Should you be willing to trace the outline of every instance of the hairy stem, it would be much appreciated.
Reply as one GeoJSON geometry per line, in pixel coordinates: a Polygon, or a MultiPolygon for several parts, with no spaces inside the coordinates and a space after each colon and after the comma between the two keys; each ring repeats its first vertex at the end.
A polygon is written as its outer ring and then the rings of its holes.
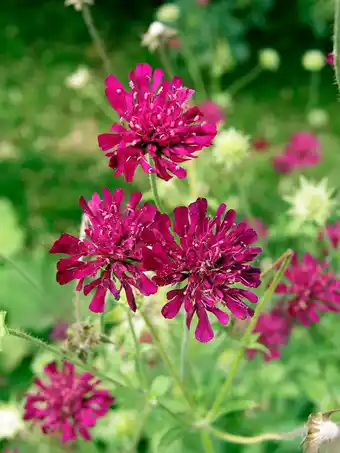
{"type": "Polygon", "coordinates": [[[262,299],[258,305],[254,315],[249,324],[241,340],[239,349],[232,366],[229,375],[224,384],[221,390],[217,396],[213,405],[206,418],[209,423],[215,419],[219,409],[224,400],[226,395],[231,387],[236,376],[244,355],[244,352],[248,345],[250,337],[253,331],[259,316],[272,296],[290,261],[293,252],[289,250],[283,261],[270,286],[266,291],[262,299]]]}
{"type": "Polygon", "coordinates": [[[110,61],[105,48],[104,44],[96,27],[93,20],[92,15],[89,8],[86,4],[82,4],[81,10],[83,18],[88,30],[91,37],[95,45],[99,55],[103,63],[104,71],[105,69],[106,74],[110,74],[110,61]]]}
{"type": "Polygon", "coordinates": [[[159,210],[159,211],[164,212],[164,209],[163,204],[159,196],[158,190],[157,187],[157,183],[156,179],[157,177],[155,173],[149,173],[149,181],[151,189],[156,206],[159,210]]]}
{"type": "Polygon", "coordinates": [[[153,325],[150,319],[145,312],[141,312],[141,314],[152,335],[154,343],[157,347],[161,356],[163,361],[168,368],[181,391],[189,406],[193,410],[195,410],[195,407],[191,397],[188,392],[178,374],[176,369],[169,358],[163,345],[160,339],[157,331],[153,325]]]}
{"type": "Polygon", "coordinates": [[[165,46],[164,45],[160,45],[158,49],[159,54],[159,58],[167,76],[171,79],[173,79],[174,75],[174,74],[171,63],[168,57],[165,46]]]}
{"type": "Polygon", "coordinates": [[[261,274],[261,279],[262,279],[268,275],[268,274],[279,266],[280,266],[283,261],[288,257],[291,257],[293,253],[292,250],[289,249],[281,255],[268,269],[264,270],[261,274]]]}

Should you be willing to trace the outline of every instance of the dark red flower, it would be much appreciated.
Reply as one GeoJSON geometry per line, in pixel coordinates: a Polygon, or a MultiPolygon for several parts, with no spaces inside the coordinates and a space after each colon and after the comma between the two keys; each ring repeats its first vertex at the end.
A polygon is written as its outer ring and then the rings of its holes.
{"type": "Polygon", "coordinates": [[[246,224],[247,228],[253,228],[256,232],[259,238],[264,239],[268,234],[268,227],[264,224],[260,218],[256,217],[252,218],[254,219],[245,219],[242,221],[246,224]]]}
{"type": "Polygon", "coordinates": [[[259,350],[253,349],[249,349],[246,351],[249,358],[252,359],[258,353],[262,353],[266,361],[277,359],[281,358],[281,347],[286,345],[291,331],[291,324],[285,315],[277,311],[274,311],[270,313],[261,313],[258,319],[253,333],[257,333],[260,334],[257,342],[267,347],[270,353],[265,353],[259,350]]]}
{"type": "Polygon", "coordinates": [[[333,66],[334,66],[335,62],[335,59],[334,52],[329,52],[326,57],[326,59],[327,63],[333,66]]]}
{"type": "Polygon", "coordinates": [[[111,129],[111,133],[102,134],[98,136],[99,145],[110,159],[109,166],[115,170],[115,177],[124,174],[126,181],[132,182],[137,166],[141,166],[145,173],[155,172],[159,178],[170,180],[174,175],[180,178],[186,178],[186,170],[178,165],[197,156],[193,154],[211,144],[216,134],[216,126],[201,121],[203,116],[198,107],[188,107],[188,101],[195,91],[182,87],[182,80],[178,77],[174,77],[172,81],[163,80],[164,72],[160,69],[156,69],[152,74],[152,68],[147,64],[138,64],[135,70],[130,72],[130,84],[131,91],[127,92],[124,87],[112,74],[106,80],[106,94],[113,108],[119,115],[121,124],[115,123],[111,129]],[[147,160],[148,154],[153,162],[147,160]]]}
{"type": "Polygon", "coordinates": [[[338,221],[334,224],[330,224],[326,226],[326,230],[328,238],[334,249],[338,248],[340,244],[340,221],[338,221]]]}
{"type": "Polygon", "coordinates": [[[103,189],[103,202],[92,204],[92,210],[84,199],[80,197],[80,204],[87,218],[84,240],[65,233],[55,242],[49,253],[66,254],[70,257],[60,259],[57,265],[57,282],[62,285],[78,278],[77,292],[83,290],[86,296],[95,289],[95,293],[89,307],[92,312],[104,312],[105,298],[107,291],[111,292],[115,298],[119,299],[121,290],[124,289],[130,307],[134,312],[136,308],[132,287],[137,288],[143,295],[149,295],[157,292],[157,287],[145,274],[141,265],[142,248],[152,243],[160,232],[166,237],[169,222],[168,217],[160,214],[155,206],[146,203],[137,207],[142,197],[141,193],[133,193],[123,209],[124,189],[118,189],[113,193],[108,189],[103,189]],[[99,272],[99,277],[84,285],[85,278],[94,278],[99,272]],[[120,288],[116,283],[120,281],[120,288]]]}
{"type": "Polygon", "coordinates": [[[166,297],[169,301],[162,309],[163,316],[167,318],[173,318],[178,314],[183,304],[187,315],[187,325],[189,329],[194,314],[198,316],[198,324],[196,330],[196,338],[202,342],[207,342],[213,338],[214,334],[208,317],[208,313],[215,315],[221,324],[226,325],[229,320],[229,315],[217,307],[219,303],[226,307],[238,318],[245,319],[252,316],[254,312],[243,300],[247,299],[253,303],[257,303],[257,296],[250,291],[234,286],[240,284],[254,288],[260,285],[260,270],[250,265],[257,255],[262,252],[260,248],[249,247],[257,238],[256,232],[252,229],[248,229],[244,223],[236,225],[235,220],[236,212],[232,210],[226,211],[226,206],[222,203],[213,218],[207,216],[207,200],[200,198],[188,207],[177,207],[174,211],[174,231],[179,237],[179,243],[168,241],[165,247],[155,243],[151,248],[144,248],[144,261],[145,268],[155,271],[154,281],[160,286],[185,284],[168,292],[166,297]]]}
{"type": "Polygon", "coordinates": [[[270,146],[270,142],[264,138],[257,138],[253,140],[253,146],[256,151],[266,151],[270,146]]]}
{"type": "Polygon", "coordinates": [[[98,388],[100,381],[95,379],[93,375],[87,372],[77,376],[74,369],[74,365],[64,360],[62,367],[62,371],[59,371],[55,362],[51,363],[45,367],[44,372],[48,378],[46,382],[36,378],[35,383],[37,390],[35,393],[29,393],[25,395],[25,408],[24,419],[39,423],[44,434],[59,433],[62,437],[63,442],[74,440],[80,435],[84,440],[90,440],[91,436],[88,429],[95,426],[97,419],[103,417],[108,411],[114,400],[108,390],[98,388]]]}
{"type": "Polygon", "coordinates": [[[62,341],[66,339],[67,339],[67,332],[69,327],[68,323],[67,323],[63,321],[59,321],[53,328],[49,336],[51,340],[56,341],[62,341]]]}
{"type": "Polygon", "coordinates": [[[220,123],[225,120],[225,115],[224,110],[221,106],[210,100],[205,101],[199,105],[199,107],[203,115],[203,119],[208,122],[208,123],[217,125],[220,123]]]}
{"type": "Polygon", "coordinates": [[[284,274],[288,283],[280,282],[276,289],[276,294],[284,294],[281,306],[286,306],[290,316],[297,319],[307,327],[313,322],[319,322],[320,318],[318,311],[324,312],[329,311],[340,312],[340,282],[332,272],[328,271],[328,261],[320,262],[309,254],[305,253],[300,263],[298,260],[298,256],[295,254],[290,265],[284,274]]]}
{"type": "Polygon", "coordinates": [[[315,166],[321,159],[321,155],[320,151],[321,145],[316,136],[308,132],[299,132],[292,135],[288,144],[284,152],[273,159],[273,165],[276,170],[281,173],[290,173],[296,169],[311,167],[315,166]]]}

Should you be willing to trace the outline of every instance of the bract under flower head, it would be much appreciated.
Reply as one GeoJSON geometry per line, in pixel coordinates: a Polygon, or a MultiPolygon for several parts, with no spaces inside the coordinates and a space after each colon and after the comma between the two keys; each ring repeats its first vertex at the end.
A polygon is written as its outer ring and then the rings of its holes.
{"type": "Polygon", "coordinates": [[[123,209],[124,189],[118,189],[114,192],[104,188],[103,192],[104,198],[98,205],[98,200],[92,207],[81,197],[80,204],[87,218],[87,225],[85,229],[85,238],[81,240],[71,235],[64,233],[52,246],[50,253],[60,253],[69,255],[69,257],[60,259],[57,265],[57,282],[62,285],[74,280],[79,280],[77,291],[83,290],[85,295],[95,290],[95,293],[89,307],[92,312],[104,312],[105,298],[107,291],[111,292],[115,298],[119,299],[121,290],[125,290],[129,306],[133,311],[137,310],[132,287],[136,288],[144,295],[154,294],[157,290],[157,286],[146,276],[141,265],[142,248],[153,243],[157,235],[169,228],[167,216],[161,215],[155,206],[146,203],[138,207],[142,197],[141,193],[133,193],[123,209]],[[84,279],[95,277],[99,272],[99,277],[86,284],[84,279]],[[117,281],[121,283],[117,288],[117,281]]]}
{"type": "MultiPolygon", "coordinates": [[[[269,353],[263,353],[266,361],[277,359],[281,358],[281,347],[286,345],[291,331],[291,324],[288,318],[282,313],[278,311],[274,311],[270,313],[261,313],[257,321],[255,328],[253,332],[261,334],[259,335],[258,342],[268,348],[269,353]]],[[[253,358],[256,354],[262,351],[252,349],[248,349],[247,354],[249,358],[253,358]]]]}
{"type": "Polygon", "coordinates": [[[147,64],[138,64],[135,70],[131,71],[129,78],[131,91],[128,92],[115,76],[111,75],[106,79],[106,94],[112,106],[117,112],[121,120],[121,124],[115,123],[111,129],[112,133],[102,134],[98,137],[99,145],[110,159],[109,166],[115,170],[115,177],[123,174],[128,182],[132,182],[137,167],[141,166],[145,173],[152,172],[164,180],[168,180],[175,176],[182,178],[186,178],[186,171],[178,165],[195,157],[195,153],[205,147],[211,145],[216,133],[216,126],[202,121],[202,114],[198,107],[189,107],[188,102],[194,91],[183,87],[180,77],[174,77],[171,82],[163,79],[164,72],[160,69],[156,69],[153,73],[151,67],[147,64]],[[148,163],[147,156],[152,159],[148,163]]]}
{"type": "Polygon", "coordinates": [[[234,286],[238,284],[253,288],[258,287],[260,283],[260,270],[250,264],[262,250],[258,247],[249,247],[257,238],[256,231],[248,228],[244,223],[234,224],[236,212],[232,210],[227,211],[224,204],[220,205],[215,216],[210,218],[207,214],[207,199],[198,199],[187,207],[177,207],[174,211],[174,230],[179,238],[179,244],[175,241],[167,243],[166,248],[156,244],[149,249],[144,249],[144,267],[156,272],[154,280],[159,286],[173,285],[183,283],[184,287],[171,290],[166,294],[169,301],[162,309],[163,316],[167,318],[175,318],[183,305],[187,315],[187,326],[190,327],[193,316],[196,314],[198,318],[196,337],[200,342],[209,342],[214,335],[207,313],[215,315],[221,324],[226,325],[229,321],[229,315],[217,307],[219,304],[228,308],[237,318],[244,319],[252,316],[254,312],[243,300],[247,299],[253,303],[257,303],[257,296],[250,291],[234,286]]]}
{"type": "Polygon", "coordinates": [[[318,312],[324,312],[329,311],[340,312],[340,282],[333,273],[328,270],[328,261],[321,262],[306,252],[299,263],[297,254],[295,254],[290,265],[286,271],[285,275],[287,282],[280,282],[277,287],[275,293],[284,295],[283,299],[280,305],[287,307],[288,312],[291,317],[297,319],[303,324],[307,326],[314,322],[320,322],[320,317],[318,312]]]}
{"type": "Polygon", "coordinates": [[[95,426],[97,419],[104,416],[108,411],[114,400],[109,391],[104,389],[98,388],[100,383],[93,375],[87,372],[80,375],[75,374],[74,365],[64,360],[61,370],[58,370],[56,363],[52,362],[45,367],[44,372],[48,379],[45,382],[40,379],[35,379],[35,384],[37,388],[36,392],[25,394],[25,409],[24,420],[30,420],[40,425],[44,434],[57,433],[61,435],[63,443],[74,440],[79,436],[86,440],[91,440],[91,435],[88,429],[95,426]]]}

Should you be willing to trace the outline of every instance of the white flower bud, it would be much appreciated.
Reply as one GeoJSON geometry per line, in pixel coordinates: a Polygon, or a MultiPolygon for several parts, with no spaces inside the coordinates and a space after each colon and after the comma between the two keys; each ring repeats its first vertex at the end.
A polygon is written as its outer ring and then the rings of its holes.
{"type": "Polygon", "coordinates": [[[310,126],[316,128],[321,128],[327,125],[329,121],[329,115],[327,111],[322,109],[313,109],[308,112],[307,116],[307,120],[310,126]]]}
{"type": "Polygon", "coordinates": [[[302,63],[304,68],[309,71],[320,71],[325,65],[326,64],[324,56],[322,52],[318,50],[308,50],[303,56],[302,63]]]}
{"type": "Polygon", "coordinates": [[[16,406],[12,405],[5,405],[0,407],[0,439],[11,438],[15,437],[17,433],[23,429],[24,425],[20,412],[16,406]]]}
{"type": "Polygon", "coordinates": [[[278,68],[280,64],[280,57],[278,53],[275,49],[268,48],[260,51],[259,56],[259,63],[262,68],[268,70],[272,71],[276,71],[278,68]]]}
{"type": "Polygon", "coordinates": [[[151,23],[147,32],[143,35],[142,40],[142,46],[147,46],[152,53],[154,51],[162,45],[167,44],[168,41],[176,37],[177,33],[175,29],[169,27],[158,21],[156,21],[151,23]]]}
{"type": "Polygon", "coordinates": [[[180,16],[180,9],[176,4],[170,3],[166,3],[159,8],[156,14],[156,16],[159,21],[171,23],[171,22],[175,22],[180,16]]]}
{"type": "Polygon", "coordinates": [[[80,89],[84,88],[87,84],[90,78],[90,74],[89,70],[85,67],[80,66],[74,73],[73,73],[66,77],[65,82],[66,86],[69,88],[76,89],[80,89]]]}

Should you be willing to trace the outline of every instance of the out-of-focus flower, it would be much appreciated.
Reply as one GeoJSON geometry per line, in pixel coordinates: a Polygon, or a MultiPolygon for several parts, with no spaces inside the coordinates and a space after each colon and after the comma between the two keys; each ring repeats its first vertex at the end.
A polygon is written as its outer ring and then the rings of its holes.
{"type": "Polygon", "coordinates": [[[303,56],[302,62],[303,66],[306,70],[314,72],[316,71],[320,71],[325,65],[325,60],[324,56],[322,52],[318,50],[308,50],[303,56]]]}
{"type": "Polygon", "coordinates": [[[308,132],[299,132],[292,135],[283,153],[275,157],[273,161],[274,168],[281,173],[290,173],[295,169],[306,168],[314,166],[321,160],[321,156],[320,149],[321,145],[316,136],[308,132]]]}
{"type": "Polygon", "coordinates": [[[103,189],[103,199],[100,206],[93,211],[82,196],[80,200],[80,205],[88,218],[89,223],[85,230],[86,238],[82,240],[66,233],[62,234],[52,247],[49,253],[67,254],[69,258],[61,258],[57,265],[57,282],[62,285],[74,280],[79,280],[77,291],[83,290],[86,295],[95,290],[95,293],[89,307],[92,312],[104,312],[106,292],[110,291],[117,300],[123,288],[130,308],[135,312],[136,306],[132,287],[137,288],[143,295],[149,295],[157,292],[157,287],[145,274],[141,266],[142,248],[151,243],[160,232],[167,234],[166,230],[169,226],[167,217],[160,214],[155,206],[146,203],[138,207],[142,197],[142,193],[132,193],[129,201],[123,209],[124,189],[117,189],[114,193],[107,189],[103,189]],[[84,285],[85,278],[95,276],[99,271],[99,277],[84,285]],[[85,261],[91,257],[93,261],[85,261]],[[121,283],[117,289],[117,281],[121,283]]]}
{"type": "Polygon", "coordinates": [[[89,81],[90,79],[90,72],[87,67],[80,66],[76,71],[65,78],[65,83],[68,88],[75,89],[81,89],[85,87],[89,81]]]}
{"type": "Polygon", "coordinates": [[[76,9],[75,10],[79,11],[82,9],[83,5],[90,5],[90,6],[94,4],[94,0],[65,0],[64,4],[66,5],[64,6],[72,6],[76,9]]]}
{"type": "Polygon", "coordinates": [[[162,22],[174,22],[178,20],[180,16],[180,10],[179,6],[174,3],[164,3],[157,11],[156,16],[157,20],[161,21],[162,22]]]}
{"type": "Polygon", "coordinates": [[[216,77],[220,77],[226,72],[234,69],[235,65],[235,60],[229,42],[226,40],[221,39],[217,41],[214,51],[211,68],[211,73],[216,77]]]}
{"type": "Polygon", "coordinates": [[[258,151],[260,152],[265,151],[270,147],[270,143],[267,139],[260,137],[259,138],[255,138],[252,143],[254,150],[258,151]]]}
{"type": "Polygon", "coordinates": [[[171,82],[163,81],[164,72],[160,69],[156,69],[153,74],[151,67],[147,64],[138,64],[135,70],[130,73],[130,92],[126,92],[124,86],[111,74],[106,80],[106,94],[112,106],[120,116],[121,121],[126,127],[116,123],[110,128],[114,133],[99,134],[98,140],[100,146],[110,158],[109,166],[115,170],[115,177],[124,174],[126,181],[132,182],[137,166],[141,166],[145,173],[156,173],[161,179],[168,180],[175,176],[182,178],[186,178],[186,171],[178,165],[195,157],[195,152],[211,145],[216,133],[216,126],[202,122],[202,114],[198,107],[189,107],[188,102],[194,91],[182,86],[182,80],[175,76],[171,82]],[[150,163],[147,159],[147,154],[151,159],[150,163]]]}
{"type": "Polygon", "coordinates": [[[148,47],[149,51],[153,52],[161,46],[170,45],[171,42],[177,38],[177,31],[173,28],[171,28],[158,21],[152,22],[147,31],[143,36],[142,41],[142,46],[148,47]]]}
{"type": "Polygon", "coordinates": [[[280,57],[278,53],[275,49],[269,48],[260,51],[259,56],[259,63],[262,68],[268,70],[272,71],[276,71],[279,67],[280,63],[280,57]]]}
{"type": "Polygon", "coordinates": [[[221,92],[213,94],[212,99],[212,101],[220,106],[224,109],[228,108],[232,106],[232,99],[231,95],[227,92],[221,92]]]}
{"type": "Polygon", "coordinates": [[[128,440],[131,442],[138,428],[138,412],[130,410],[115,410],[109,412],[105,419],[100,420],[94,429],[93,432],[95,438],[106,442],[111,439],[115,440],[115,442],[123,440],[128,440]]]}
{"type": "Polygon", "coordinates": [[[99,326],[92,322],[86,321],[84,322],[80,322],[73,324],[69,330],[68,335],[67,341],[66,345],[68,350],[79,357],[85,364],[88,359],[89,353],[93,350],[99,345],[100,341],[100,330],[99,326]]]}
{"type": "Polygon", "coordinates": [[[328,262],[320,262],[306,252],[299,263],[297,254],[294,255],[291,264],[286,271],[285,276],[288,283],[280,282],[277,287],[275,293],[284,295],[280,307],[287,306],[287,311],[292,318],[297,319],[303,324],[307,326],[314,322],[319,322],[320,318],[318,311],[324,312],[329,311],[340,312],[340,282],[333,273],[327,270],[328,262]]]}
{"type": "Polygon", "coordinates": [[[62,341],[66,339],[67,339],[67,332],[69,325],[64,321],[59,321],[53,328],[49,336],[52,341],[62,341]]]}
{"type": "Polygon", "coordinates": [[[14,438],[24,427],[24,423],[21,414],[19,410],[15,405],[11,404],[5,405],[0,405],[0,439],[7,439],[14,438]]]}
{"type": "Polygon", "coordinates": [[[196,0],[196,3],[203,6],[208,6],[210,4],[210,0],[196,0]]]}
{"type": "MultiPolygon", "coordinates": [[[[334,224],[330,224],[326,226],[326,230],[328,238],[329,241],[334,249],[338,248],[340,244],[340,221],[338,221],[334,224]]],[[[323,232],[321,232],[320,237],[321,240],[324,237],[323,232]]]]}
{"type": "Polygon", "coordinates": [[[19,154],[18,150],[14,145],[13,143],[6,141],[1,141],[0,144],[0,160],[3,159],[14,159],[18,158],[19,154]]]}
{"type": "Polygon", "coordinates": [[[281,347],[286,345],[291,331],[291,324],[288,318],[278,311],[274,311],[270,313],[261,313],[258,319],[255,327],[253,333],[259,333],[258,343],[266,346],[269,351],[268,353],[253,349],[248,349],[247,352],[248,357],[252,359],[257,353],[262,353],[266,361],[281,358],[281,347]]]}
{"type": "Polygon", "coordinates": [[[335,57],[334,52],[329,52],[326,57],[326,60],[328,64],[333,66],[335,62],[335,57]]]}
{"type": "Polygon", "coordinates": [[[270,258],[268,257],[261,259],[260,264],[261,272],[265,272],[271,268],[273,264],[273,260],[270,258]]]}
{"type": "Polygon", "coordinates": [[[213,146],[213,154],[217,164],[222,164],[228,171],[242,163],[249,155],[250,143],[250,138],[242,133],[233,128],[220,131],[215,138],[213,146]]]}
{"type": "Polygon", "coordinates": [[[35,384],[37,388],[35,393],[29,393],[25,395],[25,410],[24,419],[29,420],[41,425],[42,432],[46,434],[53,433],[57,433],[61,435],[64,443],[75,439],[79,436],[86,440],[91,440],[91,435],[88,429],[95,426],[97,419],[104,416],[108,411],[114,400],[109,391],[98,387],[100,383],[93,375],[87,372],[81,375],[76,374],[73,364],[64,360],[61,371],[59,371],[55,362],[53,362],[46,366],[44,371],[48,379],[44,382],[40,379],[36,379],[35,384]]]}
{"type": "Polygon", "coordinates": [[[249,264],[262,252],[261,248],[249,246],[257,240],[256,232],[252,229],[248,229],[244,223],[235,224],[236,212],[232,210],[226,211],[226,207],[223,203],[218,209],[215,217],[207,217],[208,204],[206,199],[199,198],[187,207],[177,207],[174,211],[174,230],[179,238],[179,244],[175,240],[164,247],[158,243],[149,248],[144,248],[144,258],[143,262],[146,269],[155,271],[154,281],[160,286],[175,285],[185,281],[184,287],[171,290],[167,293],[168,302],[161,311],[164,317],[170,319],[175,317],[183,305],[187,315],[187,325],[189,329],[194,314],[199,318],[195,334],[197,339],[202,342],[209,342],[214,336],[207,313],[214,314],[223,326],[229,323],[229,315],[218,307],[218,303],[227,308],[238,318],[243,319],[253,316],[254,311],[243,300],[247,299],[253,303],[257,303],[257,296],[250,291],[233,285],[239,282],[247,287],[254,288],[260,286],[260,270],[249,264]]]}
{"type": "Polygon", "coordinates": [[[307,120],[310,126],[316,128],[321,128],[327,125],[329,121],[329,115],[327,111],[323,109],[313,109],[308,112],[307,116],[307,120]]]}
{"type": "Polygon", "coordinates": [[[214,102],[209,100],[207,100],[205,101],[199,105],[199,107],[203,115],[203,120],[204,120],[211,124],[215,124],[217,125],[225,120],[224,108],[214,102]]]}
{"type": "Polygon", "coordinates": [[[305,222],[314,222],[322,226],[325,224],[331,213],[336,201],[331,198],[335,190],[328,188],[328,181],[326,177],[318,183],[312,182],[301,176],[300,179],[300,187],[291,195],[283,197],[285,198],[283,199],[292,205],[288,212],[293,218],[297,225],[301,225],[305,222]]]}
{"type": "Polygon", "coordinates": [[[251,228],[255,230],[259,238],[264,239],[268,234],[268,230],[267,226],[263,223],[261,219],[257,217],[255,217],[251,219],[243,219],[242,222],[246,223],[247,228],[251,228]]]}
{"type": "Polygon", "coordinates": [[[319,412],[314,414],[310,414],[308,418],[307,427],[307,432],[306,436],[300,445],[303,447],[304,453],[318,453],[321,446],[326,446],[328,451],[338,451],[338,449],[334,450],[332,449],[333,445],[340,437],[340,427],[335,423],[331,421],[329,416],[333,411],[327,413],[323,413],[319,412]]]}

